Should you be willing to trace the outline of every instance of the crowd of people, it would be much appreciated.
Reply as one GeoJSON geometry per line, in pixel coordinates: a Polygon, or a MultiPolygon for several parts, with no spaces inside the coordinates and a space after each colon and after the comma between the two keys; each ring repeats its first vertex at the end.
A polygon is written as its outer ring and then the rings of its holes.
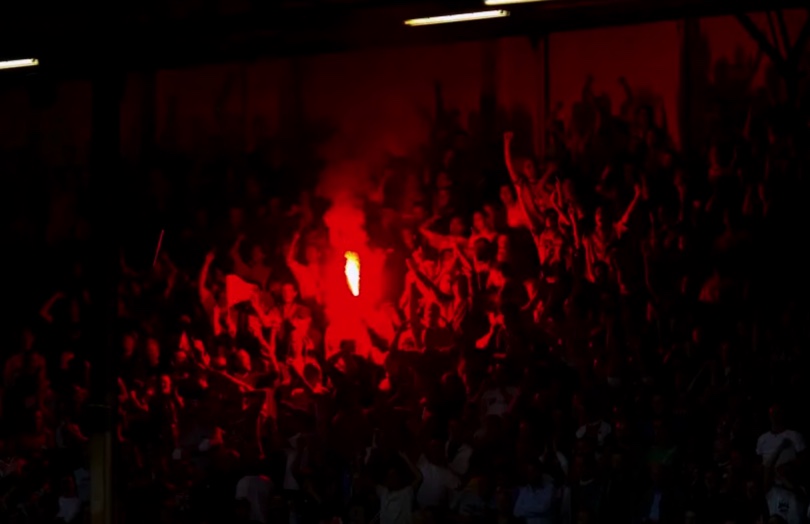
{"type": "MultiPolygon", "coordinates": [[[[806,417],[808,313],[798,290],[804,281],[800,238],[789,232],[807,168],[806,129],[778,111],[751,108],[744,124],[715,139],[698,159],[676,150],[658,109],[629,98],[614,116],[586,86],[573,122],[549,118],[547,151],[536,160],[527,137],[507,131],[498,149],[499,170],[487,171],[489,148],[450,119],[440,118],[420,160],[387,164],[374,179],[377,189],[360,197],[369,248],[385,255],[378,301],[364,309],[336,312],[326,291],[334,277],[328,200],[286,184],[289,177],[267,165],[260,149],[239,163],[190,168],[171,159],[150,174],[150,206],[131,209],[132,224],[163,230],[155,259],[123,248],[118,273],[115,434],[117,511],[124,522],[355,524],[523,523],[527,524],[610,523],[800,524],[807,521],[806,417]],[[354,316],[353,331],[337,328],[354,316]]],[[[78,256],[63,285],[55,287],[4,362],[0,446],[0,517],[11,522],[84,521],[90,496],[88,401],[93,363],[84,342],[93,297],[78,256]]],[[[66,219],[78,183],[69,173],[54,199],[49,239],[84,235],[83,221],[66,219]]]]}

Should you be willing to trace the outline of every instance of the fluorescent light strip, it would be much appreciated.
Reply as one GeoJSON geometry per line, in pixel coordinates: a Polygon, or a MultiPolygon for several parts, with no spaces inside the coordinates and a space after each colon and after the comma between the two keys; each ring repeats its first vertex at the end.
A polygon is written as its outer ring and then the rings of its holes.
{"type": "Polygon", "coordinates": [[[484,4],[488,6],[509,5],[515,4],[530,3],[540,2],[546,0],[485,0],[484,4]]]}
{"type": "Polygon", "coordinates": [[[470,21],[498,18],[509,16],[509,12],[502,10],[492,10],[488,11],[484,11],[447,15],[406,20],[405,24],[409,26],[421,26],[470,21]]]}
{"type": "Polygon", "coordinates": [[[20,59],[4,61],[0,61],[0,70],[9,69],[21,68],[28,67],[34,67],[39,65],[39,60],[35,58],[28,59],[20,59]]]}

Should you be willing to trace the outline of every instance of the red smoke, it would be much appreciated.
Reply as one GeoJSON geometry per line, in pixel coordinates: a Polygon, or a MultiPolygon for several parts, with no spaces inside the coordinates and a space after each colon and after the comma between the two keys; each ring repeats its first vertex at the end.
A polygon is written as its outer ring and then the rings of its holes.
{"type": "Polygon", "coordinates": [[[369,342],[365,324],[371,317],[381,298],[384,253],[369,246],[362,200],[349,192],[345,191],[331,197],[332,205],[323,217],[329,232],[330,253],[326,261],[327,273],[324,284],[326,314],[329,324],[327,344],[334,347],[327,348],[327,354],[337,349],[333,346],[343,340],[355,340],[358,354],[367,355],[370,351],[369,342]],[[354,253],[359,260],[360,292],[355,296],[350,288],[346,271],[346,253],[354,253]]]}

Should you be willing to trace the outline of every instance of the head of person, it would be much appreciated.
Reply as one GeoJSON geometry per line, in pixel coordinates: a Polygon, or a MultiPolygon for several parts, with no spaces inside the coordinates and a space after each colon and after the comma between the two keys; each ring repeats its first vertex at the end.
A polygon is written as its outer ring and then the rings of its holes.
{"type": "Polygon", "coordinates": [[[409,251],[413,251],[417,249],[418,245],[418,237],[416,233],[412,228],[406,227],[401,230],[401,240],[404,247],[409,251]]]}
{"type": "Polygon", "coordinates": [[[135,353],[137,339],[135,334],[130,332],[123,335],[122,341],[123,357],[125,358],[129,358],[135,353]]]}
{"type": "Polygon", "coordinates": [[[506,206],[510,207],[516,204],[517,199],[514,188],[511,184],[505,184],[500,187],[499,193],[501,202],[506,206]]]}
{"type": "Polygon", "coordinates": [[[412,215],[414,219],[417,223],[421,223],[426,221],[430,217],[427,208],[422,204],[415,204],[412,209],[412,215]]]}
{"type": "Polygon", "coordinates": [[[449,225],[449,229],[450,235],[457,236],[464,236],[467,232],[467,227],[463,218],[459,216],[454,216],[451,220],[449,225]]]}
{"type": "Polygon", "coordinates": [[[251,357],[247,351],[243,349],[241,349],[236,352],[235,356],[235,360],[234,364],[237,371],[243,373],[250,372],[252,369],[251,357]]]}
{"type": "Polygon", "coordinates": [[[486,222],[486,226],[489,231],[495,231],[498,221],[498,211],[495,205],[489,203],[483,205],[482,210],[483,208],[484,217],[486,222]]]}
{"type": "Polygon", "coordinates": [[[153,337],[148,337],[146,344],[146,356],[147,362],[150,366],[154,367],[158,366],[160,362],[161,354],[160,345],[157,339],[153,337]]]}
{"type": "Polygon", "coordinates": [[[436,199],[435,203],[437,212],[441,213],[450,209],[452,201],[452,191],[448,188],[439,188],[436,193],[436,199]]]}
{"type": "Polygon", "coordinates": [[[292,282],[287,282],[282,285],[281,292],[283,302],[288,305],[294,303],[298,296],[298,292],[295,286],[292,282]]]}
{"type": "Polygon", "coordinates": [[[266,255],[261,245],[257,243],[252,246],[251,251],[251,263],[254,265],[260,265],[265,263],[266,255]]]}
{"type": "Polygon", "coordinates": [[[161,374],[159,381],[159,390],[162,395],[170,395],[173,390],[173,386],[171,377],[167,374],[161,374]]]}
{"type": "Polygon", "coordinates": [[[526,179],[531,182],[535,182],[537,179],[537,171],[535,163],[532,159],[527,157],[520,160],[520,168],[521,172],[526,179]]]}
{"type": "Polygon", "coordinates": [[[188,364],[189,359],[188,358],[188,354],[185,350],[181,349],[177,349],[173,356],[173,365],[177,367],[182,367],[188,364]]]}
{"type": "Polygon", "coordinates": [[[482,233],[487,231],[487,227],[485,215],[482,211],[475,211],[472,216],[472,228],[474,233],[482,233]]]}

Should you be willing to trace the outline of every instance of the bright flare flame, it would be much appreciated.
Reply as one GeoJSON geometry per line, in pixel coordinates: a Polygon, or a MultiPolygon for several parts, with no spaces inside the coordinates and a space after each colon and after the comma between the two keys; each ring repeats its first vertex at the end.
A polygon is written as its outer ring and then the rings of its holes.
{"type": "Polygon", "coordinates": [[[356,297],[359,296],[360,290],[360,262],[358,254],[356,252],[348,251],[344,254],[346,260],[345,265],[345,273],[348,285],[352,295],[356,297]]]}

